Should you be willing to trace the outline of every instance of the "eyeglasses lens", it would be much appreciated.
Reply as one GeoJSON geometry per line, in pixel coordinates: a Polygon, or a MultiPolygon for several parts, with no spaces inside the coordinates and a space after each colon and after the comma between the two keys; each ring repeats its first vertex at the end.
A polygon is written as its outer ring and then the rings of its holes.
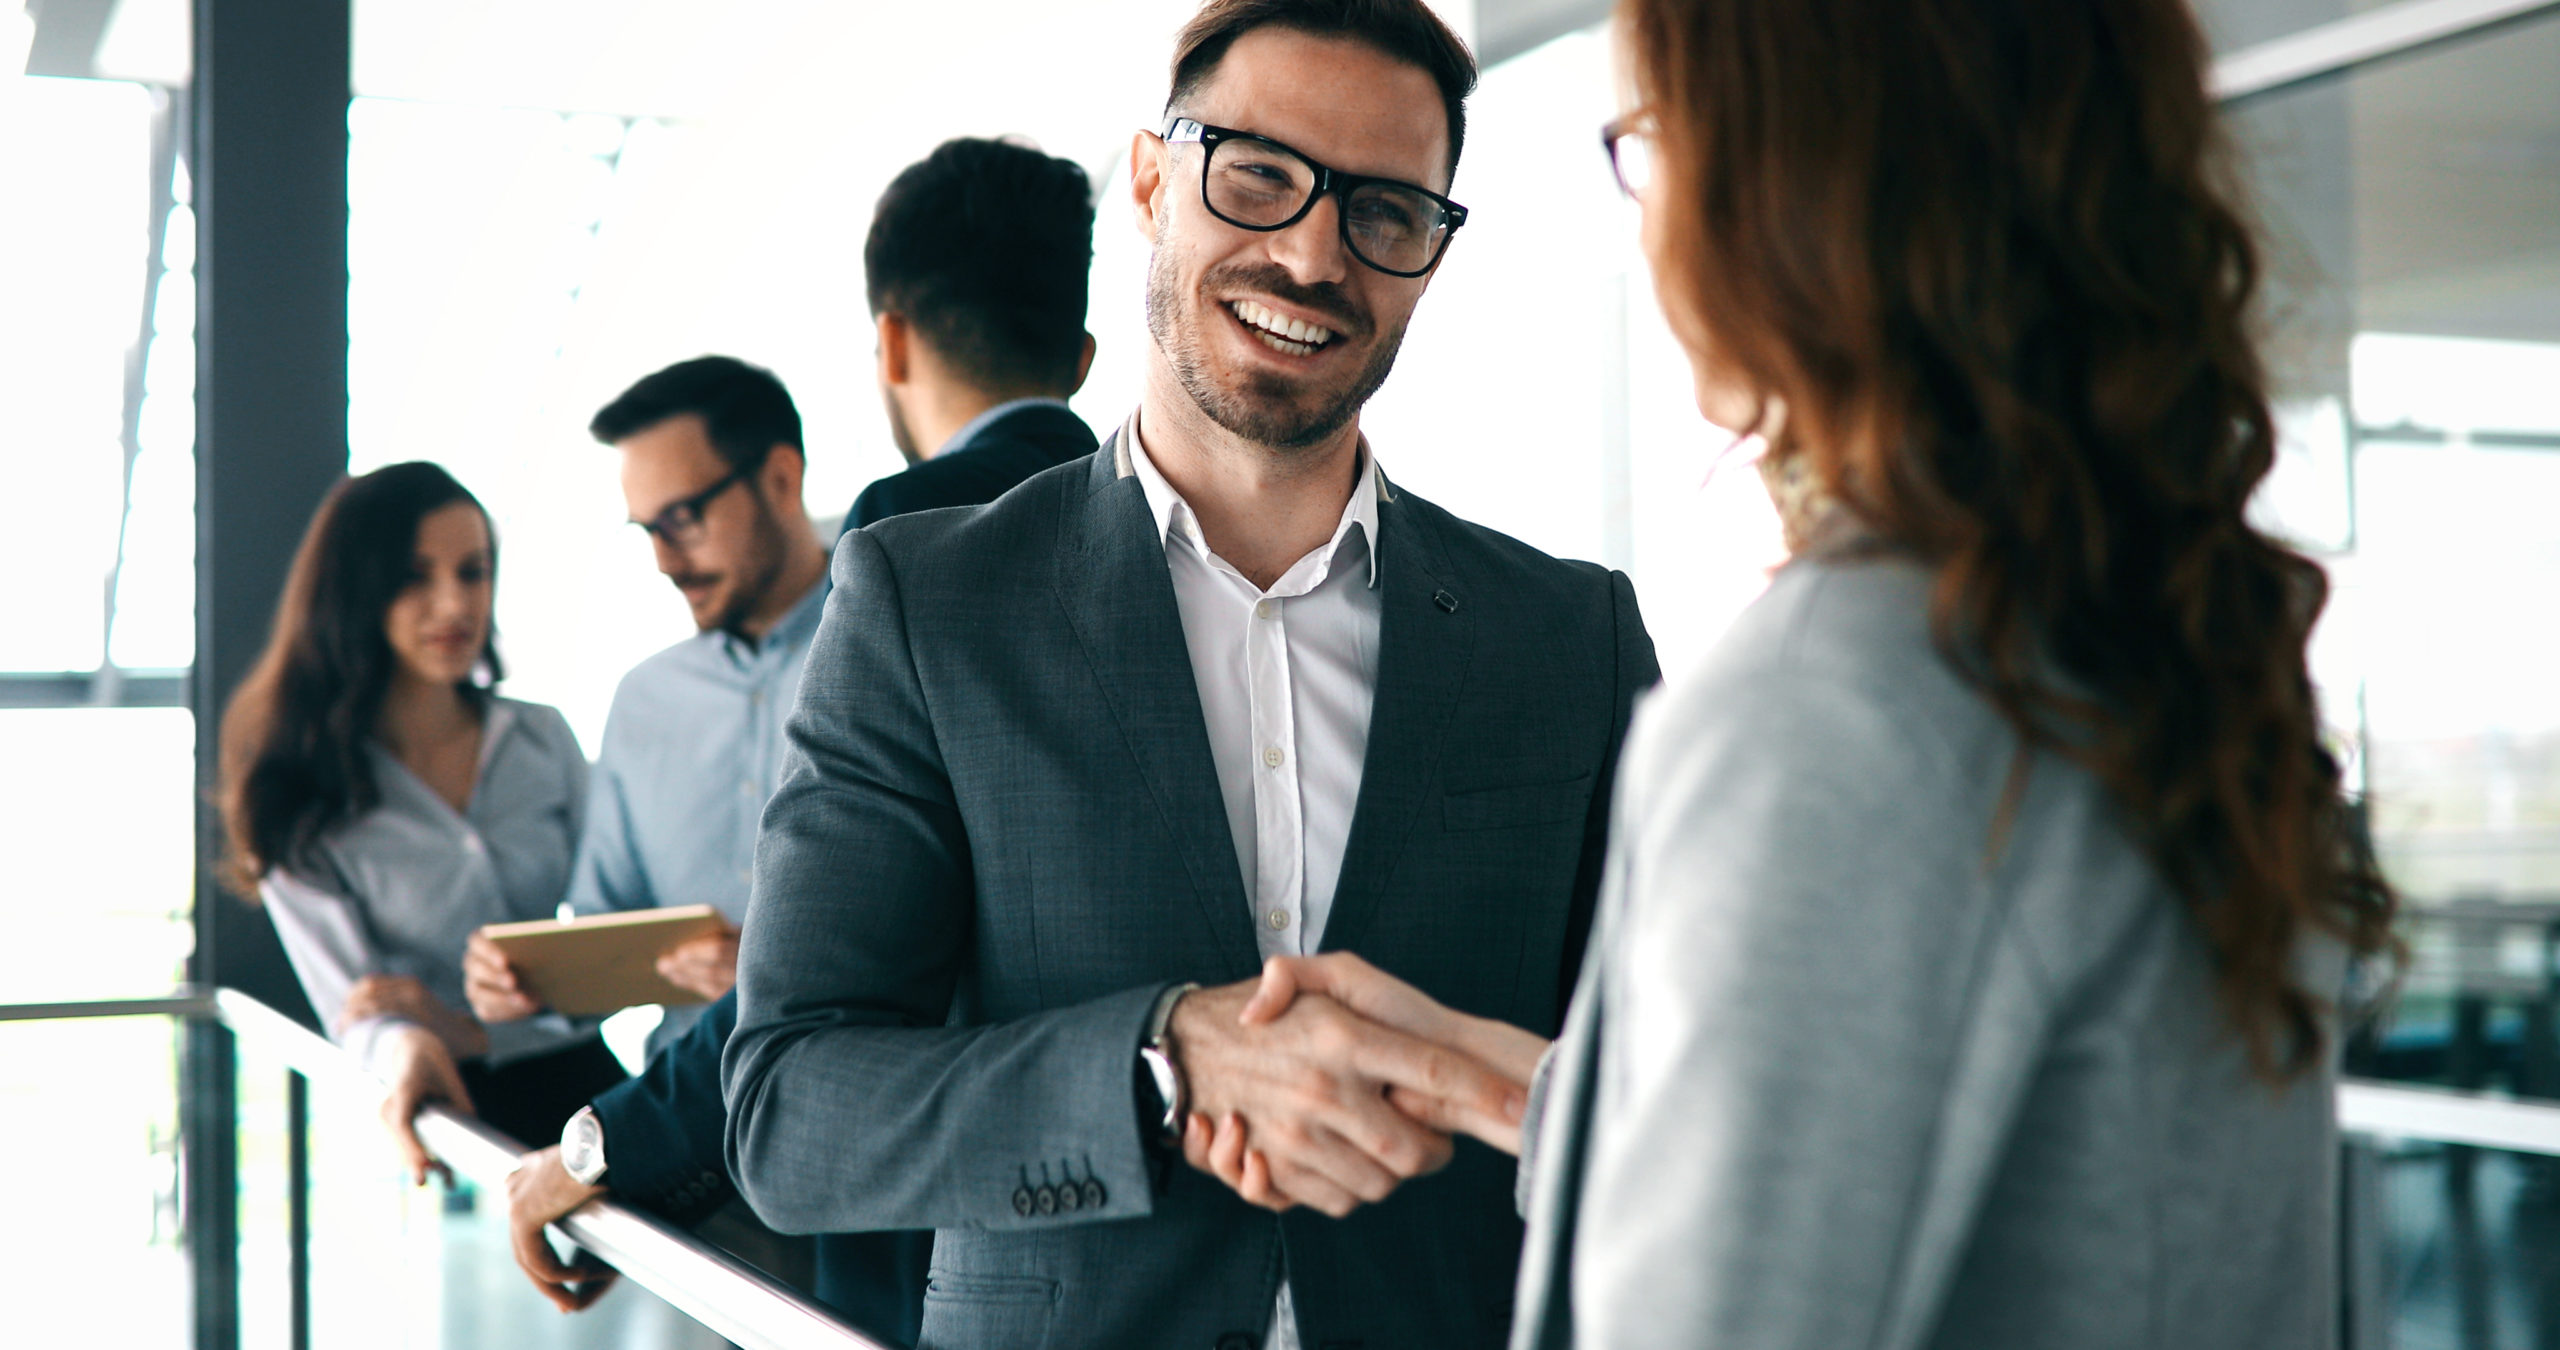
{"type": "MultiPolygon", "coordinates": [[[[1297,215],[1315,189],[1315,171],[1306,161],[1283,148],[1239,137],[1212,144],[1203,181],[1206,202],[1216,214],[1236,224],[1259,228],[1275,227],[1297,215]]],[[[1430,265],[1448,232],[1446,214],[1436,201],[1419,192],[1382,183],[1363,183],[1341,203],[1344,229],[1354,253],[1370,265],[1393,272],[1416,273],[1430,265]]]]}
{"type": "Polygon", "coordinates": [[[1611,152],[1616,174],[1623,190],[1632,197],[1642,197],[1651,189],[1655,176],[1651,141],[1649,136],[1641,132],[1625,132],[1611,142],[1611,152]]]}

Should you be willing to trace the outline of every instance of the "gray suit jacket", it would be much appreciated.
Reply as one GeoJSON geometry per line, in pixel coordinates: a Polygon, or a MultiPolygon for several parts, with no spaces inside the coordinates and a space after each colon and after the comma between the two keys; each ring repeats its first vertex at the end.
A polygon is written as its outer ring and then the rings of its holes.
{"type": "MultiPolygon", "coordinates": [[[[1242,981],[1258,971],[1257,949],[1161,542],[1141,489],[1109,447],[1037,476],[990,506],[900,517],[845,536],[834,558],[835,585],[789,730],[793,758],[765,818],[741,960],[741,1020],[726,1059],[732,1169],[756,1210],[784,1230],[937,1229],[922,1343],[939,1347],[1258,1346],[1285,1266],[1307,1348],[1501,1345],[1520,1242],[1508,1161],[1469,1142],[1450,1167],[1345,1220],[1261,1213],[1145,1142],[1137,1101],[1137,1047],[1150,1004],[1174,981],[1242,981]]],[[[1380,500],[1381,657],[1366,768],[1324,946],[1357,951],[1455,1007],[1551,1031],[1575,973],[1604,854],[1607,786],[1634,694],[1658,674],[1625,577],[1551,558],[1391,489],[1380,500]]]]}
{"type": "MultiPolygon", "coordinates": [[[[2034,757],[2007,843],[1992,855],[1993,824],[2018,740],[1936,652],[1927,629],[1930,577],[1912,564],[1874,560],[1794,563],[1697,671],[1645,703],[1627,748],[1599,935],[1546,1079],[1526,1176],[1532,1204],[1516,1346],[1762,1350],[2135,1350],[2287,1350],[2334,1345],[2333,1107],[2325,1071],[2280,1092],[2256,1080],[2215,1002],[2213,960],[2185,908],[2144,859],[2097,781],[2051,755],[2034,757]]],[[[2306,954],[2312,988],[2339,989],[2337,950],[2306,954]]]]}

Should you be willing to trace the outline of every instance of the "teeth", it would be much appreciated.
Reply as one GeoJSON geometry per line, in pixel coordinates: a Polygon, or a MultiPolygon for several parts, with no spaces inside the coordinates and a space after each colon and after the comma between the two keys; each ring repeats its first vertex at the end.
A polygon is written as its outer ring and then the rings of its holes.
{"type": "Polygon", "coordinates": [[[1281,315],[1249,300],[1232,301],[1231,309],[1239,318],[1277,349],[1299,354],[1310,352],[1330,341],[1336,334],[1330,329],[1281,315]]]}

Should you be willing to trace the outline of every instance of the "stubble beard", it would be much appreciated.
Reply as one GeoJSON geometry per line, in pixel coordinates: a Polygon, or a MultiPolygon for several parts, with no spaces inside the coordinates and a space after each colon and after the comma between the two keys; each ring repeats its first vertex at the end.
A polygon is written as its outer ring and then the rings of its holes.
{"type": "Polygon", "coordinates": [[[704,631],[717,630],[743,636],[746,624],[779,583],[788,548],[780,523],[759,494],[753,499],[757,514],[751,551],[731,572],[740,579],[715,622],[704,626],[704,631]]]}
{"type": "MultiPolygon", "coordinates": [[[[1184,391],[1205,416],[1239,439],[1284,454],[1321,445],[1349,425],[1390,374],[1405,332],[1403,323],[1382,334],[1358,375],[1331,397],[1262,372],[1246,373],[1238,389],[1222,384],[1210,366],[1203,339],[1213,303],[1204,298],[1211,283],[1223,277],[1259,273],[1260,269],[1238,268],[1213,269],[1187,297],[1179,279],[1174,250],[1159,245],[1150,258],[1146,311],[1150,332],[1184,391]],[[1312,407],[1299,401],[1308,393],[1319,394],[1312,407]]],[[[1284,299],[1294,287],[1263,274],[1255,278],[1284,299]]]]}

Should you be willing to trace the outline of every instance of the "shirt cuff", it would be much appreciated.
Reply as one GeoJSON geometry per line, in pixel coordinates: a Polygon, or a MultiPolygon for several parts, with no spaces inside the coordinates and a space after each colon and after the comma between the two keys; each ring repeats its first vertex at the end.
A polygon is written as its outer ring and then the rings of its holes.
{"type": "Polygon", "coordinates": [[[342,1028],[335,1038],[338,1044],[371,1074],[378,1078],[384,1077],[384,1067],[381,1061],[391,1037],[397,1032],[407,1029],[424,1029],[407,1019],[390,1014],[355,1021],[342,1028]]]}

